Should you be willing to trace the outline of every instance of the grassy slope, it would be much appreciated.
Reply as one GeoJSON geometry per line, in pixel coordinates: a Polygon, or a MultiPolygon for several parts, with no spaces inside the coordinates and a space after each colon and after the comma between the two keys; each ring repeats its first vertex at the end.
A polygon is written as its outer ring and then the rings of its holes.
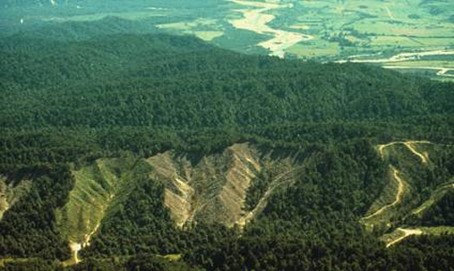
{"type": "Polygon", "coordinates": [[[93,164],[72,172],[75,180],[75,185],[69,196],[69,200],[63,208],[56,211],[57,223],[62,233],[70,241],[78,243],[85,243],[90,235],[94,233],[105,216],[109,208],[116,198],[129,191],[128,186],[129,178],[123,173],[131,169],[131,162],[126,159],[99,159],[93,164]]]}

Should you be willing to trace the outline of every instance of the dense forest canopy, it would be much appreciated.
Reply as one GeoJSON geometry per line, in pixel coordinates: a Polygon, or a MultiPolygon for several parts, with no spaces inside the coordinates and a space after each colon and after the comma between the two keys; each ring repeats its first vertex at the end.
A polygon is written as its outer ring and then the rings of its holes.
{"type": "MultiPolygon", "coordinates": [[[[454,109],[454,84],[432,81],[370,66],[355,64],[324,64],[240,54],[211,46],[193,37],[162,34],[125,33],[129,23],[109,18],[97,27],[71,23],[64,27],[52,27],[11,35],[0,40],[0,173],[5,186],[12,190],[23,180],[32,180],[31,185],[5,213],[0,222],[0,266],[8,270],[23,270],[33,266],[38,270],[57,269],[71,254],[56,213],[68,204],[70,196],[79,183],[74,172],[96,171],[101,159],[125,159],[110,169],[114,177],[126,181],[118,189],[122,194],[109,203],[101,224],[90,245],[82,250],[83,262],[67,268],[78,270],[200,270],[449,270],[453,261],[453,235],[425,235],[405,240],[397,246],[389,248],[377,237],[395,230],[396,226],[369,231],[359,222],[386,187],[389,167],[397,168],[406,174],[415,197],[404,202],[414,207],[435,194],[437,203],[421,217],[399,217],[392,221],[405,221],[400,225],[453,226],[453,195],[441,186],[453,177],[454,109]],[[292,183],[273,191],[261,213],[242,231],[224,225],[199,222],[182,230],[173,223],[169,209],[164,204],[165,182],[152,180],[148,172],[154,170],[144,159],[171,150],[176,156],[188,157],[194,167],[221,153],[232,144],[249,143],[262,158],[280,162],[292,156],[292,183]],[[430,158],[430,167],[414,168],[418,161],[404,147],[392,147],[384,160],[376,150],[376,145],[410,140],[428,140],[437,147],[424,147],[430,158]],[[177,255],[182,259],[170,261],[168,255],[177,255]],[[115,25],[118,31],[108,32],[109,25],[115,25]]],[[[245,210],[251,211],[264,198],[279,170],[271,167],[258,173],[247,193],[245,210]]],[[[90,174],[100,179],[103,171],[90,174]]]]}

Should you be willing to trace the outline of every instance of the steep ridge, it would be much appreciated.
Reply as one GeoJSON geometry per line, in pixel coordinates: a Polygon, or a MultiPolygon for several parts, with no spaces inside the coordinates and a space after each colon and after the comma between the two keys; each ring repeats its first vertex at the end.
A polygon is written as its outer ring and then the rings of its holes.
{"type": "Polygon", "coordinates": [[[222,153],[206,156],[194,163],[188,156],[180,156],[170,151],[151,157],[147,160],[154,169],[149,177],[165,184],[165,204],[169,209],[176,224],[181,227],[195,223],[199,220],[208,223],[221,223],[230,227],[236,224],[242,227],[264,208],[267,199],[281,182],[281,180],[294,166],[292,159],[288,158],[273,160],[270,155],[261,153],[249,144],[236,144],[226,149],[222,153]],[[253,182],[258,178],[260,173],[263,168],[275,173],[275,180],[271,182],[267,192],[263,196],[261,201],[257,204],[257,208],[250,212],[244,211],[248,190],[253,182]]]}
{"type": "Polygon", "coordinates": [[[31,186],[31,181],[24,180],[15,185],[12,183],[7,184],[5,179],[0,176],[0,221],[4,214],[18,201],[30,190],[31,186]]]}

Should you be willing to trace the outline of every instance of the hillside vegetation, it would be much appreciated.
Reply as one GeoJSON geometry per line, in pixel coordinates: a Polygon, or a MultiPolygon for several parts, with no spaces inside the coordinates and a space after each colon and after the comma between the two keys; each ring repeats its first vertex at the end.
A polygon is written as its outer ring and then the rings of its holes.
{"type": "Polygon", "coordinates": [[[451,156],[454,146],[437,144],[427,141],[409,141],[405,142],[393,142],[377,146],[382,159],[390,164],[389,178],[392,182],[386,186],[381,195],[372,205],[368,212],[370,214],[360,219],[367,229],[377,232],[392,232],[384,235],[382,239],[387,243],[387,247],[394,245],[411,235],[450,233],[454,230],[451,218],[453,212],[448,207],[452,202],[449,196],[454,188],[452,166],[453,160],[451,156]],[[420,227],[429,225],[434,227],[420,227]]]}
{"type": "MultiPolygon", "coordinates": [[[[454,84],[437,82],[358,64],[321,64],[258,56],[247,56],[213,47],[195,38],[153,34],[105,34],[106,28],[87,28],[68,24],[72,33],[66,37],[63,28],[49,28],[49,39],[43,39],[44,28],[36,34],[21,33],[0,39],[0,125],[0,157],[1,193],[20,195],[0,219],[0,265],[7,270],[49,270],[64,267],[70,270],[204,270],[419,270],[430,269],[449,270],[453,257],[454,238],[452,234],[452,196],[454,124],[454,84]]],[[[104,23],[124,24],[111,19],[104,23]]]]}

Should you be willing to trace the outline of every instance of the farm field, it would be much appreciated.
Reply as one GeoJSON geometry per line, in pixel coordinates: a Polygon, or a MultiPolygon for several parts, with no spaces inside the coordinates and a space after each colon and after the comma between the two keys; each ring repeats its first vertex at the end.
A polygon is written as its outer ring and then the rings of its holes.
{"type": "MultiPolygon", "coordinates": [[[[320,1],[295,0],[291,1],[269,0],[240,0],[190,1],[173,0],[164,2],[154,0],[150,1],[137,1],[121,7],[102,1],[96,3],[80,1],[76,4],[69,2],[41,7],[33,6],[27,8],[9,7],[0,9],[0,29],[21,29],[38,22],[94,21],[113,16],[129,20],[142,21],[147,27],[174,34],[193,35],[224,48],[246,53],[267,54],[283,58],[311,59],[321,61],[348,61],[354,56],[355,62],[369,63],[370,56],[379,54],[381,58],[390,58],[401,53],[428,51],[454,51],[454,2],[433,0],[381,1],[377,0],[357,1],[330,0],[320,1]]],[[[425,70],[428,76],[452,80],[452,54],[421,61],[414,59],[398,64],[391,64],[385,61],[380,61],[379,65],[398,70],[415,71],[425,70]]]]}
{"type": "MultiPolygon", "coordinates": [[[[401,53],[441,50],[451,52],[454,47],[454,33],[453,14],[448,11],[454,10],[454,3],[442,1],[412,1],[363,1],[359,2],[351,1],[301,1],[293,2],[293,5],[282,5],[271,12],[276,16],[269,24],[276,28],[311,35],[314,39],[299,42],[285,50],[286,57],[309,59],[317,59],[323,61],[342,61],[354,56],[356,62],[369,63],[370,55],[381,54],[381,58],[392,57],[401,53]]],[[[449,73],[452,69],[452,55],[440,54],[438,58],[420,60],[415,58],[396,65],[391,65],[386,61],[380,61],[382,66],[399,70],[424,69],[431,75],[446,79],[453,78],[449,73]]]]}

